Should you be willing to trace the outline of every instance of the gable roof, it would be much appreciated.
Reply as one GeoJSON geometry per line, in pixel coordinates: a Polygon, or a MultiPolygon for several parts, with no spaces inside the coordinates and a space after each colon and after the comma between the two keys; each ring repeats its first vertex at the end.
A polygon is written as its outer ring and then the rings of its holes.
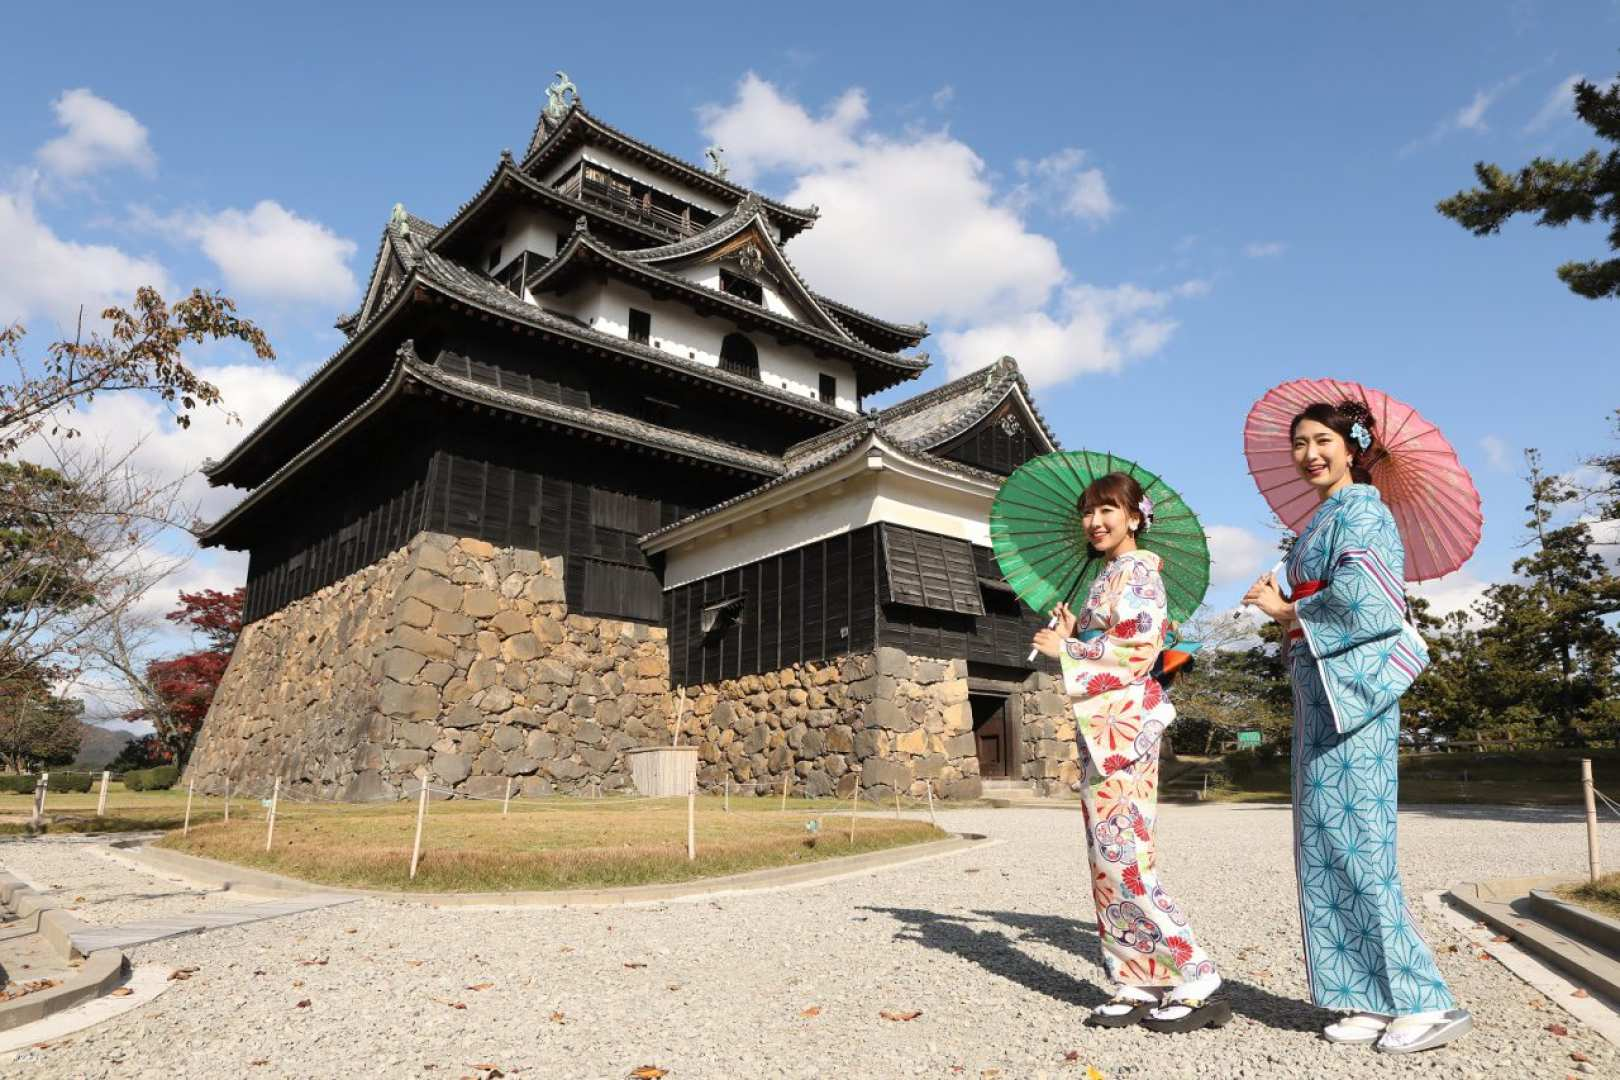
{"type": "Polygon", "coordinates": [[[864,394],[914,377],[930,363],[925,355],[910,357],[878,350],[846,334],[804,323],[728,293],[703,286],[636,257],[640,253],[618,251],[597,241],[587,230],[578,229],[563,249],[530,280],[527,286],[536,293],[552,282],[593,267],[617,272],[627,280],[642,287],[679,293],[699,307],[723,310],[739,323],[756,325],[769,332],[791,334],[813,348],[819,348],[856,363],[877,374],[879,378],[861,389],[864,394]]]}
{"type": "MultiPolygon", "coordinates": [[[[548,130],[543,112],[537,120],[530,146],[522,163],[523,171],[532,172],[579,141],[612,145],[627,156],[677,178],[694,188],[730,203],[735,203],[754,193],[688,161],[681,159],[609,125],[592,115],[576,100],[559,122],[548,130]]],[[[817,207],[801,209],[760,197],[769,217],[778,227],[784,240],[813,225],[820,213],[817,207]]]]}

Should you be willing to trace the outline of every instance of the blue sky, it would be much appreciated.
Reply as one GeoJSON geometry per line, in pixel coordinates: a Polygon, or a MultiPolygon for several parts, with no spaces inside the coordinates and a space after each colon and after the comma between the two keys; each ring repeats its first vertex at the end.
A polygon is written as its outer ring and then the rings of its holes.
{"type": "MultiPolygon", "coordinates": [[[[1269,565],[1267,513],[1245,472],[1238,433],[1252,399],[1281,379],[1315,374],[1360,379],[1414,403],[1451,436],[1486,498],[1486,540],[1449,597],[1506,573],[1523,531],[1519,449],[1535,444],[1559,470],[1610,445],[1607,417],[1620,402],[1619,305],[1574,298],[1552,274],[1559,262],[1603,253],[1598,227],[1550,231],[1521,224],[1483,241],[1434,213],[1434,202],[1468,184],[1476,159],[1517,166],[1535,154],[1576,155],[1591,143],[1558,94],[1575,73],[1606,82],[1620,69],[1620,2],[1607,2],[1391,5],[1387,12],[1302,10],[1298,5],[1025,6],[824,4],[785,15],[768,8],[710,19],[704,7],[618,3],[589,14],[533,5],[279,5],[233,13],[221,5],[155,3],[136,18],[125,5],[35,5],[9,16],[16,47],[0,75],[0,319],[27,318],[42,344],[83,299],[124,294],[136,279],[223,287],[270,331],[281,358],[268,370],[225,348],[200,354],[250,423],[340,344],[331,318],[353,307],[391,204],[441,222],[480,186],[503,146],[522,152],[553,69],[566,69],[597,116],[692,160],[718,138],[735,170],[771,195],[821,202],[824,221],[788,248],[817,289],[887,316],[930,321],[935,365],[921,386],[1011,351],[1039,381],[1038,401],[1067,446],[1113,449],[1161,470],[1216,530],[1222,561],[1212,602],[1231,603],[1241,577],[1269,565]]],[[[233,441],[223,425],[177,436],[156,411],[106,409],[91,428],[118,434],[154,426],[153,465],[182,469],[233,441]]],[[[185,583],[225,585],[242,576],[243,560],[201,557],[185,583]]],[[[216,513],[234,496],[212,493],[203,508],[216,513]]]]}

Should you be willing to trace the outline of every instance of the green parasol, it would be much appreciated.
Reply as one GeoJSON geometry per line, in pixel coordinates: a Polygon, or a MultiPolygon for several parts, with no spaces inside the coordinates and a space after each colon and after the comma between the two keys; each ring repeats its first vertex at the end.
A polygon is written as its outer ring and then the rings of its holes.
{"type": "Polygon", "coordinates": [[[989,513],[992,548],[1005,579],[1024,603],[1037,613],[1049,614],[1056,604],[1083,598],[1105,564],[1085,540],[1078,503],[1086,487],[1094,480],[1114,471],[1134,476],[1153,505],[1153,526],[1138,536],[1138,547],[1162,557],[1170,620],[1177,623],[1190,617],[1201,603],[1209,585],[1210,558],[1204,529],[1183,499],[1157,476],[1126,459],[1106,453],[1078,451],[1046,454],[1024,463],[1004,482],[989,513]]]}

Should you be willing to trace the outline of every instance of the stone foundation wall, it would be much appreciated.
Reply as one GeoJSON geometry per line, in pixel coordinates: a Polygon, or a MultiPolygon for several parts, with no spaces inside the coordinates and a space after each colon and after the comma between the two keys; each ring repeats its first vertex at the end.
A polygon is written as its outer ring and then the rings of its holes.
{"type": "Polygon", "coordinates": [[[1045,672],[1036,672],[1020,692],[1023,700],[1021,763],[1022,778],[1030,782],[1034,790],[1043,795],[1065,795],[1069,793],[1069,785],[1079,778],[1080,770],[1077,734],[1072,709],[1059,677],[1045,672]]]}
{"type": "Polygon", "coordinates": [[[666,631],[646,625],[568,614],[564,600],[562,559],[424,532],[398,552],[245,628],[187,768],[202,791],[222,792],[226,777],[244,794],[266,793],[277,774],[290,793],[358,800],[394,797],[420,779],[469,795],[500,796],[512,777],[514,793],[531,796],[627,786],[622,750],[667,738],[669,697],[666,631]]]}
{"type": "Polygon", "coordinates": [[[780,793],[784,777],[792,772],[791,790],[797,795],[849,796],[858,775],[862,790],[877,798],[890,798],[896,790],[921,798],[930,779],[936,798],[974,798],[980,794],[979,765],[975,754],[965,661],[915,658],[896,648],[881,648],[874,652],[687,688],[689,713],[683,722],[682,740],[699,744],[698,781],[703,790],[720,790],[728,776],[733,790],[780,793]]]}

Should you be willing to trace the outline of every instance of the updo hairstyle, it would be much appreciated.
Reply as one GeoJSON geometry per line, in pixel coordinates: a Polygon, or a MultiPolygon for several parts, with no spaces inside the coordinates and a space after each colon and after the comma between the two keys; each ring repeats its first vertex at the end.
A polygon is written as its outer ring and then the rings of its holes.
{"type": "Polygon", "coordinates": [[[1310,405],[1293,418],[1290,428],[1291,440],[1302,422],[1309,420],[1322,424],[1340,436],[1348,449],[1352,481],[1369,485],[1372,481],[1370,469],[1385,456],[1371,411],[1364,401],[1353,399],[1345,399],[1336,404],[1318,403],[1310,405]],[[1354,435],[1358,423],[1367,435],[1368,443],[1365,449],[1354,435]]]}
{"type": "Polygon", "coordinates": [[[1121,472],[1113,472],[1097,478],[1086,487],[1077,503],[1077,511],[1082,517],[1088,508],[1110,504],[1141,519],[1137,531],[1138,535],[1147,531],[1152,522],[1152,506],[1145,506],[1147,501],[1144,490],[1136,478],[1121,472]]]}

